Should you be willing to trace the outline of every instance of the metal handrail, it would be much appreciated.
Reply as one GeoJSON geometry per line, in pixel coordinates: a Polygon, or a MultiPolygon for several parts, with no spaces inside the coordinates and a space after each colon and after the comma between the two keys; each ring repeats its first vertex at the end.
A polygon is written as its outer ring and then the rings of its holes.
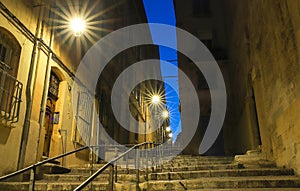
{"type": "Polygon", "coordinates": [[[33,169],[44,164],[52,161],[69,155],[86,149],[92,147],[97,147],[95,146],[86,146],[75,150],[59,155],[55,157],[53,157],[49,159],[44,160],[34,164],[22,169],[17,171],[4,176],[0,177],[0,181],[2,181],[6,179],[10,178],[25,172],[29,170],[33,169]]]}
{"type": "Polygon", "coordinates": [[[108,162],[93,174],[81,184],[72,191],[79,191],[86,187],[90,182],[91,182],[100,174],[115,162],[119,160],[121,158],[128,154],[129,152],[138,147],[150,144],[155,144],[157,143],[147,142],[142,142],[144,143],[137,144],[132,147],[118,156],[108,162]]]}
{"type": "MultiPolygon", "coordinates": [[[[61,154],[56,156],[36,163],[24,168],[12,173],[0,177],[0,181],[6,180],[7,179],[18,175],[27,171],[31,170],[31,174],[30,178],[29,189],[30,191],[34,191],[35,183],[36,168],[42,165],[55,160],[72,154],[90,148],[102,147],[104,145],[98,145],[94,146],[85,146],[69,152],[61,154]]],[[[117,161],[126,155],[134,149],[145,145],[150,145],[156,146],[154,145],[159,145],[159,143],[148,142],[144,142],[142,143],[133,145],[133,146],[126,151],[121,154],[108,162],[93,174],[86,180],[76,188],[75,189],[74,191],[78,191],[83,189],[85,187],[92,181],[100,174],[109,167],[113,163],[117,161]]],[[[119,145],[109,145],[109,147],[116,147],[119,145]]],[[[129,144],[125,146],[129,146],[133,144],[129,144]]]]}

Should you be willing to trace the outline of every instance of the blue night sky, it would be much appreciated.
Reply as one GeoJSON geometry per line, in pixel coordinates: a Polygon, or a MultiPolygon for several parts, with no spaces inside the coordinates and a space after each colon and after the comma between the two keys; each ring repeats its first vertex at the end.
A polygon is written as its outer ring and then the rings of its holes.
{"type": "MultiPolygon", "coordinates": [[[[173,136],[173,141],[175,141],[177,136],[181,131],[180,114],[178,109],[179,101],[179,95],[175,92],[179,93],[178,84],[178,70],[172,70],[162,67],[161,68],[162,77],[165,83],[166,97],[166,104],[167,108],[170,112],[170,126],[172,130],[173,136]],[[172,84],[172,86],[178,88],[175,90],[167,84],[172,84]]],[[[144,5],[147,17],[149,23],[158,23],[171,25],[176,27],[176,20],[174,7],[173,0],[143,0],[144,5]]],[[[160,59],[166,61],[170,62],[176,66],[178,66],[177,57],[177,51],[166,47],[160,46],[159,49],[160,59]]],[[[174,34],[165,34],[161,31],[156,31],[150,28],[152,37],[154,44],[156,43],[159,38],[168,38],[173,43],[177,44],[176,39],[176,32],[174,28],[174,34]]]]}

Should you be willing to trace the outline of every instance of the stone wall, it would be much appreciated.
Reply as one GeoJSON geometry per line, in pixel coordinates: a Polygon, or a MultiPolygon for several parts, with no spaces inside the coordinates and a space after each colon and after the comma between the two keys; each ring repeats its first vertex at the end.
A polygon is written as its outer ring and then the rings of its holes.
{"type": "Polygon", "coordinates": [[[235,91],[232,98],[236,104],[234,108],[236,119],[234,137],[236,145],[240,146],[239,149],[235,148],[237,152],[244,152],[248,149],[252,149],[259,144],[257,131],[255,133],[255,124],[248,122],[255,120],[255,105],[250,103],[253,98],[252,86],[254,91],[259,127],[263,150],[271,160],[275,160],[278,166],[284,166],[293,168],[300,174],[300,133],[299,129],[300,123],[299,117],[300,107],[300,89],[299,85],[300,77],[299,53],[300,37],[300,1],[280,0],[247,0],[243,1],[237,0],[231,0],[227,2],[227,16],[228,14],[227,26],[229,37],[229,45],[232,77],[231,81],[235,91]],[[247,137],[247,139],[241,139],[241,137],[247,137]]]}

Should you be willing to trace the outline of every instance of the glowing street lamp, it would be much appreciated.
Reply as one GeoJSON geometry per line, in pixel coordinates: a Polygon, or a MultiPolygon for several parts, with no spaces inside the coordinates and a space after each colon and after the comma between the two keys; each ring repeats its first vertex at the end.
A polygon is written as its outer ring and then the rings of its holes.
{"type": "Polygon", "coordinates": [[[78,37],[82,35],[86,27],[85,22],[82,18],[76,18],[72,20],[71,19],[70,26],[76,38],[77,37],[78,37]]]}
{"type": "Polygon", "coordinates": [[[167,119],[169,116],[169,112],[166,110],[165,109],[162,113],[162,117],[165,119],[167,119]]]}
{"type": "Polygon", "coordinates": [[[174,136],[172,135],[174,134],[170,133],[168,134],[169,138],[172,138],[174,136]]]}
{"type": "Polygon", "coordinates": [[[166,131],[169,132],[171,132],[171,129],[169,125],[167,128],[166,126],[166,131]]]}
{"type": "Polygon", "coordinates": [[[161,101],[161,97],[158,95],[156,94],[152,96],[151,101],[152,104],[159,104],[161,101]]]}

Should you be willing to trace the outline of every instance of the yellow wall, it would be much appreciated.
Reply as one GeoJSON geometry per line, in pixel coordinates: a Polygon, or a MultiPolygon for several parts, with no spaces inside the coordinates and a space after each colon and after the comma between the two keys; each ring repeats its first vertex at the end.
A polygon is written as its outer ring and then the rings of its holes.
{"type": "MultiPolygon", "coordinates": [[[[21,52],[17,80],[23,84],[22,99],[20,111],[20,118],[19,122],[14,124],[11,128],[4,127],[0,124],[0,156],[2,156],[0,160],[0,175],[15,171],[17,168],[22,133],[26,109],[26,88],[33,45],[33,43],[24,35],[7,19],[0,13],[0,26],[9,31],[15,36],[21,46],[21,52]]],[[[73,84],[73,79],[58,64],[51,60],[50,65],[56,68],[55,71],[59,73],[62,77],[62,81],[60,85],[60,92],[56,110],[60,112],[60,123],[54,127],[51,146],[50,157],[62,153],[61,138],[58,129],[65,129],[68,131],[67,136],[67,151],[74,150],[74,146],[71,141],[72,132],[75,127],[71,100],[73,92],[68,90],[73,84]]],[[[32,112],[30,122],[29,134],[25,157],[25,167],[35,162],[38,136],[39,129],[40,127],[38,123],[43,92],[47,58],[47,54],[42,51],[38,51],[37,60],[36,76],[34,80],[32,112]]],[[[27,1],[7,0],[2,0],[1,2],[34,34],[36,28],[39,5],[33,9],[27,1]]],[[[69,57],[67,52],[63,52],[59,46],[54,46],[54,51],[64,64],[68,66],[70,70],[74,72],[74,66],[75,62],[69,57]]],[[[67,158],[67,164],[80,163],[85,162],[73,155],[67,158]]],[[[43,41],[47,44],[49,44],[50,38],[50,28],[44,28],[43,41]]],[[[37,157],[40,159],[42,151],[44,139],[44,129],[43,127],[40,136],[39,156],[37,157]]]]}

